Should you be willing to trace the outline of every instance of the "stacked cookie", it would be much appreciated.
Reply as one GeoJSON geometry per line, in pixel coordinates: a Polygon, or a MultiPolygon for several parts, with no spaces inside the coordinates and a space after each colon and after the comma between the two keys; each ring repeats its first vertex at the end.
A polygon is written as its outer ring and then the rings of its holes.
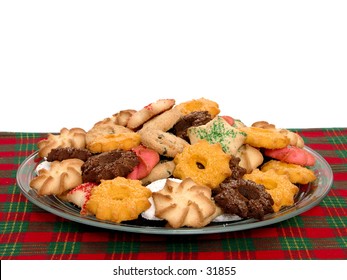
{"type": "Polygon", "coordinates": [[[243,218],[263,219],[266,214],[279,211],[284,207],[293,205],[301,183],[306,184],[315,180],[315,175],[307,166],[314,166],[314,157],[303,149],[304,143],[302,138],[297,134],[285,129],[278,129],[273,125],[263,122],[257,122],[248,127],[240,121],[228,116],[220,115],[218,103],[203,98],[182,103],[176,105],[174,99],[162,99],[152,103],[137,111],[132,109],[123,110],[94,124],[88,132],[80,128],[62,129],[59,134],[49,134],[47,138],[38,143],[39,156],[51,163],[49,167],[40,169],[29,185],[41,195],[55,195],[80,207],[82,215],[94,215],[100,219],[118,223],[139,218],[140,214],[147,219],[165,219],[170,227],[202,227],[207,225],[217,217],[226,214],[243,218]],[[151,191],[151,184],[161,182],[160,188],[151,191]]]}

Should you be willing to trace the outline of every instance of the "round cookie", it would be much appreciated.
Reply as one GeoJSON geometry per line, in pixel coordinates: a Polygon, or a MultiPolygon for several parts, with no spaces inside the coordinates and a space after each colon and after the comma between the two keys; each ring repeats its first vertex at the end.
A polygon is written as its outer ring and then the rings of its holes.
{"type": "Polygon", "coordinates": [[[211,197],[211,189],[205,186],[197,185],[192,179],[188,178],[180,182],[175,182],[168,179],[163,189],[152,194],[155,208],[155,216],[159,218],[167,220],[170,227],[177,228],[185,226],[190,227],[199,228],[204,226],[211,222],[214,218],[220,214],[220,210],[216,206],[211,197]]]}
{"type": "Polygon", "coordinates": [[[224,180],[232,174],[229,165],[229,163],[231,156],[223,152],[221,145],[218,143],[214,144],[210,144],[205,140],[200,140],[200,141],[185,148],[182,153],[176,155],[174,159],[176,166],[174,172],[174,177],[182,179],[190,178],[197,183],[203,185],[210,187],[212,189],[216,187],[224,180]]]}
{"type": "Polygon", "coordinates": [[[224,213],[237,215],[242,218],[253,218],[262,220],[265,214],[274,213],[272,206],[274,202],[270,194],[266,192],[264,186],[257,184],[252,181],[241,179],[233,180],[221,184],[218,188],[213,190],[214,195],[214,199],[217,205],[220,206],[224,213]]]}
{"type": "Polygon", "coordinates": [[[139,214],[150,207],[150,203],[148,199],[151,197],[151,191],[145,187],[141,185],[141,182],[137,180],[132,180],[121,177],[118,177],[112,180],[103,180],[100,185],[97,186],[92,189],[90,197],[86,204],[86,210],[95,215],[98,219],[110,221],[117,223],[121,223],[123,221],[132,220],[138,218],[139,214]]]}
{"type": "Polygon", "coordinates": [[[39,195],[60,195],[69,190],[81,184],[82,183],[81,168],[84,162],[79,159],[68,159],[61,161],[55,161],[51,162],[49,169],[40,169],[37,177],[33,178],[30,183],[30,187],[37,190],[39,195]]]}

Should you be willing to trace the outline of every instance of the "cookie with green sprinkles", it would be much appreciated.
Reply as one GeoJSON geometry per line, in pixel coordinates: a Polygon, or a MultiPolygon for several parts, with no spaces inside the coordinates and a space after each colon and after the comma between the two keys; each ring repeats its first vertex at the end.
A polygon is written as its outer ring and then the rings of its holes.
{"type": "Polygon", "coordinates": [[[188,129],[188,134],[191,145],[203,139],[207,140],[211,144],[220,143],[224,152],[231,155],[236,155],[240,147],[244,144],[247,134],[234,127],[229,124],[226,120],[219,116],[217,116],[212,120],[205,125],[200,126],[196,127],[192,127],[188,129]]]}

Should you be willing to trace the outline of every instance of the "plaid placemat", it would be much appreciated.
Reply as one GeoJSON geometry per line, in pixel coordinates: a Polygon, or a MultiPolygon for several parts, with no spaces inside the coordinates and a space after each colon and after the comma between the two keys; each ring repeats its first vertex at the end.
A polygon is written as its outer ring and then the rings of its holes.
{"type": "Polygon", "coordinates": [[[203,235],[185,236],[170,236],[139,234],[101,229],[69,221],[56,216],[41,209],[27,200],[16,185],[16,173],[18,167],[24,159],[37,149],[36,144],[46,134],[36,133],[14,133],[0,132],[0,227],[1,231],[0,242],[0,255],[2,260],[13,259],[166,259],[172,260],[207,259],[347,259],[347,128],[331,128],[327,129],[313,129],[297,130],[303,137],[307,146],[311,147],[323,156],[332,167],[334,174],[334,180],[332,189],[319,205],[300,215],[279,223],[261,228],[235,232],[203,235]]]}

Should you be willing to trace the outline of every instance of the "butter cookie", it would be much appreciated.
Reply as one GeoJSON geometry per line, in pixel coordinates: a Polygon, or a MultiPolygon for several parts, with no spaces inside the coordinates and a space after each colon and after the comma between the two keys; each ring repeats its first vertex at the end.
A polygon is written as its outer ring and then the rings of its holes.
{"type": "Polygon", "coordinates": [[[288,176],[290,181],[294,184],[307,184],[314,181],[316,177],[313,171],[307,168],[300,165],[287,163],[275,160],[271,160],[267,162],[261,167],[261,171],[265,172],[269,170],[273,170],[278,174],[282,175],[286,175],[288,176]]]}
{"type": "Polygon", "coordinates": [[[134,220],[144,211],[150,207],[150,203],[148,199],[151,197],[152,192],[142,185],[140,181],[128,179],[122,177],[118,177],[112,180],[104,180],[97,186],[92,189],[90,197],[86,204],[86,210],[95,215],[98,219],[110,221],[117,223],[121,223],[123,221],[134,220]]]}
{"type": "Polygon", "coordinates": [[[73,128],[69,129],[65,128],[60,129],[60,134],[57,135],[49,133],[47,138],[42,140],[38,142],[39,154],[40,157],[46,157],[52,149],[57,148],[61,148],[70,147],[82,149],[86,147],[86,132],[81,128],[73,128]]]}
{"type": "Polygon", "coordinates": [[[152,194],[155,207],[155,216],[159,218],[167,220],[169,225],[173,228],[179,228],[184,226],[198,228],[205,226],[213,219],[221,213],[220,209],[217,208],[211,197],[211,189],[207,187],[199,185],[189,178],[187,178],[180,183],[172,181],[168,179],[163,189],[152,194]]]}
{"type": "Polygon", "coordinates": [[[223,152],[221,145],[218,143],[214,144],[210,144],[205,140],[200,140],[200,141],[185,148],[182,153],[176,155],[174,159],[176,166],[174,172],[174,177],[182,179],[190,178],[198,184],[204,185],[213,188],[217,187],[221,182],[231,175],[231,171],[229,165],[229,163],[231,156],[223,152]]]}
{"type": "Polygon", "coordinates": [[[299,189],[297,186],[291,183],[287,175],[281,175],[277,174],[274,170],[269,170],[265,172],[260,171],[259,169],[255,169],[249,174],[245,174],[242,179],[250,180],[256,182],[256,183],[264,186],[266,190],[271,196],[274,202],[273,208],[274,212],[278,212],[282,207],[288,206],[292,206],[294,203],[294,196],[298,193],[299,189]]]}
{"type": "Polygon", "coordinates": [[[40,169],[38,172],[38,176],[32,179],[30,183],[30,187],[36,190],[39,195],[60,195],[69,190],[81,184],[82,184],[81,167],[84,162],[79,159],[67,159],[62,161],[55,161],[51,162],[49,169],[40,169]]]}

